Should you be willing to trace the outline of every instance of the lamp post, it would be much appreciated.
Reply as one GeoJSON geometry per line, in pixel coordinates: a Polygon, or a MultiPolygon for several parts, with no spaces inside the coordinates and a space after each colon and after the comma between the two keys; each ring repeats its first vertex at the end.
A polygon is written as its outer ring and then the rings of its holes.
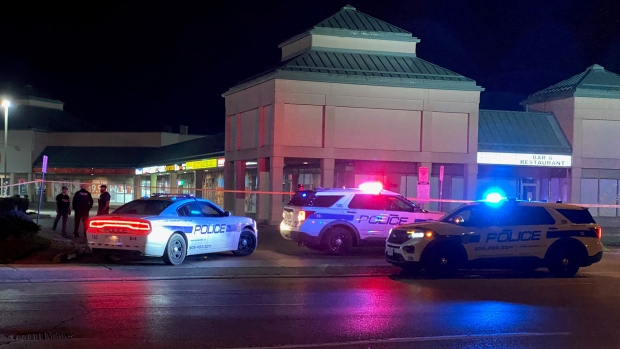
{"type": "MultiPolygon", "coordinates": [[[[7,175],[7,149],[8,127],[8,109],[11,103],[7,100],[3,100],[2,103],[2,107],[4,107],[4,142],[3,157],[2,161],[4,162],[4,181],[6,181],[7,175]]],[[[8,192],[8,186],[5,192],[9,193],[8,192]]]]}

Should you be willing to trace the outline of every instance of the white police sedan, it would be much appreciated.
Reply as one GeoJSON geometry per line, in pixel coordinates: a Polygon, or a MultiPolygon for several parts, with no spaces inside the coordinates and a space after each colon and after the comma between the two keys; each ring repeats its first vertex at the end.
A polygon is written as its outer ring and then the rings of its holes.
{"type": "Polygon", "coordinates": [[[121,252],[133,252],[141,255],[162,257],[165,263],[171,265],[180,265],[187,255],[191,255],[230,251],[239,256],[251,255],[257,246],[258,231],[256,221],[250,218],[233,216],[210,201],[187,195],[156,194],[152,197],[134,200],[120,207],[108,215],[92,217],[88,222],[87,239],[89,247],[94,251],[121,252]]]}

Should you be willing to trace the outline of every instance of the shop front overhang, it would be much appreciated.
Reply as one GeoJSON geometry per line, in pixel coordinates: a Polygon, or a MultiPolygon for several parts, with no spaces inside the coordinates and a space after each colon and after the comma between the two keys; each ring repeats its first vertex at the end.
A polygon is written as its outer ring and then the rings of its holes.
{"type": "MultiPolygon", "coordinates": [[[[73,174],[78,175],[82,174],[89,175],[134,175],[134,170],[130,168],[74,168],[76,167],[66,168],[48,167],[46,174],[73,174]]],[[[42,167],[33,167],[33,173],[42,173],[42,167]]]]}
{"type": "Polygon", "coordinates": [[[518,153],[496,152],[477,152],[477,164],[504,165],[525,166],[548,167],[553,167],[570,168],[572,165],[572,156],[563,154],[537,153],[518,153]]]}

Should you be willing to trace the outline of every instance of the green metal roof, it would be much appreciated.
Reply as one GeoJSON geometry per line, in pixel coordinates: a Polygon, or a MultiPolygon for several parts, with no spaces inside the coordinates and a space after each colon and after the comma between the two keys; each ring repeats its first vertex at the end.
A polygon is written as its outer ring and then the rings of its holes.
{"type": "Polygon", "coordinates": [[[522,104],[530,104],[543,101],[573,97],[620,98],[620,75],[607,71],[601,66],[596,64],[589,67],[583,72],[549,87],[530,95],[522,104]]]}
{"type": "Polygon", "coordinates": [[[371,16],[356,10],[356,8],[350,5],[346,5],[337,13],[319,23],[308,30],[289,39],[279,45],[281,47],[300,38],[310,34],[320,34],[334,36],[357,37],[363,37],[370,34],[372,39],[381,39],[401,41],[408,41],[419,42],[420,40],[412,36],[410,32],[371,16]]]}
{"type": "Polygon", "coordinates": [[[323,49],[321,50],[310,50],[285,62],[277,68],[239,83],[224,94],[224,96],[237,91],[273,78],[295,80],[388,86],[483,91],[481,87],[477,86],[475,81],[410,54],[381,53],[364,51],[323,49]]]}
{"type": "Polygon", "coordinates": [[[478,139],[478,151],[524,153],[551,153],[561,155],[572,155],[572,148],[553,113],[488,110],[480,110],[478,128],[479,132],[478,139]]]}
{"type": "Polygon", "coordinates": [[[411,34],[411,33],[403,29],[397,27],[386,22],[356,10],[356,8],[350,5],[345,5],[340,11],[316,25],[312,28],[321,28],[342,29],[358,31],[380,32],[397,33],[402,33],[411,34]]]}
{"type": "Polygon", "coordinates": [[[32,167],[42,167],[43,154],[48,156],[48,167],[53,168],[83,168],[87,167],[98,168],[136,168],[139,164],[145,155],[152,151],[155,148],[141,147],[81,147],[59,146],[47,146],[35,161],[32,167]]]}
{"type": "Polygon", "coordinates": [[[191,160],[208,158],[209,157],[224,156],[224,151],[225,137],[224,133],[211,135],[192,140],[177,143],[154,149],[144,156],[140,162],[140,166],[151,166],[168,164],[191,160]]]}

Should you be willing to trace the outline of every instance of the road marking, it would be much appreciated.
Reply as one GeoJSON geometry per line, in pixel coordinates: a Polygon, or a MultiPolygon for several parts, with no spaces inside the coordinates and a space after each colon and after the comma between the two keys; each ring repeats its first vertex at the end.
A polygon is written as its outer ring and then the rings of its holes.
{"type": "Polygon", "coordinates": [[[299,344],[256,347],[249,347],[229,348],[232,349],[283,349],[306,348],[334,347],[341,346],[377,344],[405,343],[414,342],[424,342],[454,340],[488,339],[497,338],[524,337],[557,336],[567,336],[571,334],[570,332],[551,332],[547,333],[529,332],[520,332],[518,333],[477,334],[469,335],[455,335],[435,336],[413,337],[378,339],[356,341],[308,344],[299,344]]]}

